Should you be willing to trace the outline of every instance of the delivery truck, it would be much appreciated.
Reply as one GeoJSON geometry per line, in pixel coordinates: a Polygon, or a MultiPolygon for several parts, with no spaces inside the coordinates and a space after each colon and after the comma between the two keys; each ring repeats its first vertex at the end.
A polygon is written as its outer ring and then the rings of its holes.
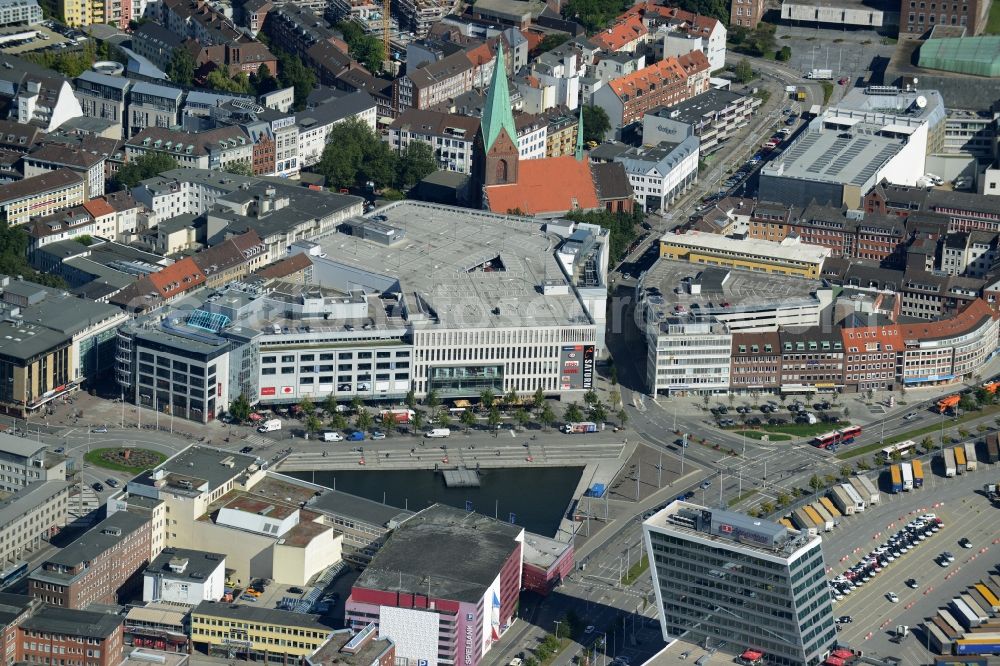
{"type": "Polygon", "coordinates": [[[263,433],[281,430],[282,424],[281,419],[269,419],[264,421],[258,426],[257,431],[263,433]]]}
{"type": "Polygon", "coordinates": [[[892,493],[901,493],[903,489],[901,466],[900,464],[893,464],[890,468],[890,481],[889,486],[892,493]]]}
{"type": "Polygon", "coordinates": [[[831,499],[827,496],[820,498],[820,502],[827,511],[833,518],[836,521],[842,514],[831,499]]]}
{"type": "Polygon", "coordinates": [[[912,468],[909,462],[905,462],[900,464],[902,475],[902,485],[904,491],[909,491],[913,489],[913,481],[912,468]]]}
{"type": "Polygon", "coordinates": [[[924,480],[923,465],[920,459],[915,459],[911,461],[913,476],[913,485],[914,489],[922,488],[924,480]]]}
{"type": "Polygon", "coordinates": [[[962,474],[967,470],[964,446],[958,445],[953,448],[955,463],[956,474],[962,474]]]}
{"type": "Polygon", "coordinates": [[[813,510],[822,520],[825,527],[825,531],[830,531],[835,527],[836,523],[832,515],[824,507],[821,502],[817,501],[810,505],[813,510]]]}
{"type": "Polygon", "coordinates": [[[796,91],[794,97],[796,101],[804,101],[808,98],[808,93],[805,88],[799,87],[796,91]]]}
{"type": "Polygon", "coordinates": [[[944,449],[942,453],[943,457],[943,463],[946,477],[954,477],[956,474],[956,464],[955,453],[953,449],[949,447],[944,449]]]}
{"type": "Polygon", "coordinates": [[[856,510],[857,512],[861,512],[865,511],[867,507],[867,503],[854,487],[851,483],[844,483],[840,485],[855,504],[856,510]]]}
{"type": "Polygon", "coordinates": [[[856,477],[864,488],[869,492],[867,497],[869,505],[877,504],[880,500],[880,493],[875,482],[866,476],[860,476],[856,477]]]}
{"type": "Polygon", "coordinates": [[[592,422],[572,422],[562,425],[562,432],[569,434],[573,434],[594,433],[598,431],[598,427],[596,423],[592,422]]]}
{"type": "Polygon", "coordinates": [[[975,447],[975,442],[968,442],[964,444],[964,455],[965,453],[967,471],[971,472],[977,470],[977,459],[975,447]]]}
{"type": "Polygon", "coordinates": [[[806,78],[812,80],[829,80],[833,79],[833,72],[829,69],[817,69],[813,68],[806,74],[806,78]]]}
{"type": "Polygon", "coordinates": [[[403,408],[399,408],[397,409],[384,409],[379,412],[379,420],[384,422],[387,415],[397,424],[401,425],[410,423],[414,417],[415,413],[414,410],[403,408]]]}
{"type": "Polygon", "coordinates": [[[831,488],[828,494],[829,499],[834,503],[843,516],[853,515],[857,511],[855,503],[853,500],[839,484],[831,488]]]}
{"type": "Polygon", "coordinates": [[[812,505],[805,505],[803,510],[816,527],[825,531],[831,531],[833,528],[832,520],[827,522],[815,509],[812,505]]]}
{"type": "Polygon", "coordinates": [[[450,428],[435,428],[426,432],[424,436],[431,438],[445,438],[450,436],[450,428]]]}

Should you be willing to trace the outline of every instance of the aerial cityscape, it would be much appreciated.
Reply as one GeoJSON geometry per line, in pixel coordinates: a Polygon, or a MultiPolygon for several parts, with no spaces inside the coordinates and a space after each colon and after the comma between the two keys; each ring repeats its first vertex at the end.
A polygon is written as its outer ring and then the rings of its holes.
{"type": "Polygon", "coordinates": [[[1000,2],[970,0],[0,0],[0,641],[5,666],[682,666],[999,666],[1000,648],[1000,2]]]}

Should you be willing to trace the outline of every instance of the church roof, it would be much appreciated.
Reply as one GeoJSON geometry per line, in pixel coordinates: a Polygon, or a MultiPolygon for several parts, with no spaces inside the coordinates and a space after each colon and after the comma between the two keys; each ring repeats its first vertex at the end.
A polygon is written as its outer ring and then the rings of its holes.
{"type": "Polygon", "coordinates": [[[485,188],[490,211],[501,213],[516,209],[527,215],[540,215],[565,212],[576,209],[590,210],[600,206],[589,159],[578,160],[573,156],[568,155],[558,157],[522,160],[518,164],[518,179],[516,183],[489,186],[485,188]],[[553,174],[558,174],[558,178],[553,179],[553,174]]]}
{"type": "Polygon", "coordinates": [[[501,129],[505,130],[516,148],[517,144],[517,133],[512,112],[508,86],[504,55],[502,45],[498,43],[496,60],[494,66],[493,75],[482,119],[482,128],[485,152],[488,152],[500,133],[501,129]]]}

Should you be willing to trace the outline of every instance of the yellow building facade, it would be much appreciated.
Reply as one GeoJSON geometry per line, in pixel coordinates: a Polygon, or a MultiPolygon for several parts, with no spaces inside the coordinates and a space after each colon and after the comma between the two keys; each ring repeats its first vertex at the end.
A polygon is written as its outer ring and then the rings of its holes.
{"type": "Polygon", "coordinates": [[[681,234],[669,234],[661,238],[659,255],[667,259],[685,261],[691,263],[739,269],[755,272],[811,278],[818,278],[825,260],[831,252],[828,248],[800,243],[792,239],[776,242],[748,238],[736,239],[714,234],[694,231],[681,234]]]}
{"type": "Polygon", "coordinates": [[[304,657],[316,651],[330,636],[332,628],[325,625],[314,615],[223,603],[204,602],[191,611],[191,642],[210,655],[262,657],[266,659],[266,655],[286,655],[290,657],[304,657]]]}

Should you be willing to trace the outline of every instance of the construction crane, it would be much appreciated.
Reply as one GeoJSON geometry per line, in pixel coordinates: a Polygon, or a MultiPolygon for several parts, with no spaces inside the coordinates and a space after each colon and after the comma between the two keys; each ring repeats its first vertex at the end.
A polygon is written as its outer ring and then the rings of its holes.
{"type": "Polygon", "coordinates": [[[383,11],[382,20],[382,39],[384,52],[383,56],[387,66],[391,55],[390,50],[391,4],[391,0],[382,0],[382,7],[383,11]]]}

